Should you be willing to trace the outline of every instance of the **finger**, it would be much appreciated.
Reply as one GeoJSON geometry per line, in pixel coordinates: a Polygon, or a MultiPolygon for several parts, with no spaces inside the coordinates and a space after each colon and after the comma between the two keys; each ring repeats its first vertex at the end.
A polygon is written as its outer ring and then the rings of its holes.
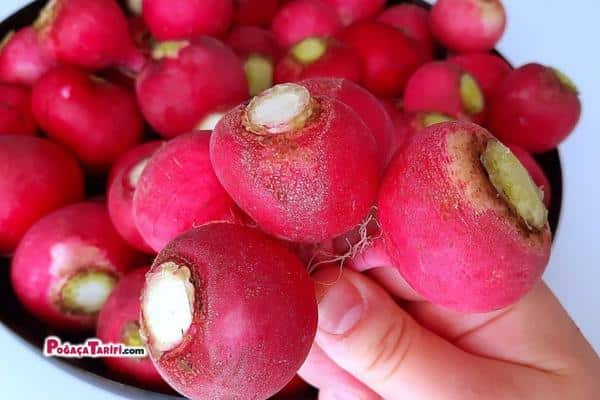
{"type": "Polygon", "coordinates": [[[379,400],[380,397],[346,371],[337,366],[316,344],[313,344],[308,356],[298,373],[302,378],[313,386],[321,390],[325,398],[332,398],[352,400],[356,399],[365,400],[379,400]]]}
{"type": "Polygon", "coordinates": [[[376,281],[392,295],[392,297],[413,302],[422,301],[424,298],[414,291],[395,268],[391,267],[378,267],[365,273],[376,281]]]}
{"type": "MultiPolygon", "coordinates": [[[[397,305],[383,289],[367,278],[347,269],[336,284],[328,290],[319,303],[319,328],[316,341],[323,351],[337,364],[386,399],[411,398],[438,399],[436,398],[465,400],[487,398],[524,398],[530,393],[531,385],[543,387],[536,394],[543,396],[560,390],[560,384],[548,381],[547,373],[517,365],[513,365],[471,355],[454,346],[421,326],[397,305]]],[[[335,275],[336,271],[323,271],[318,274],[317,279],[328,280],[327,273],[335,275]]]]}

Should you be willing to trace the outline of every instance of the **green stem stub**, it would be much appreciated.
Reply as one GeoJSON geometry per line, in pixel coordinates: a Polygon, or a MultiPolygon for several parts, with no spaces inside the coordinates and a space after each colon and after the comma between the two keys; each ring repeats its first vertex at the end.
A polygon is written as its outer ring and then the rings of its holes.
{"type": "Polygon", "coordinates": [[[158,60],[165,58],[171,59],[175,59],[179,56],[179,52],[190,45],[190,41],[169,41],[161,42],[155,45],[152,51],[152,55],[153,59],[158,60]]]}
{"type": "Polygon", "coordinates": [[[462,103],[465,109],[469,114],[474,115],[478,114],[484,110],[484,97],[479,85],[473,76],[467,73],[466,73],[461,76],[460,83],[460,94],[462,103]]]}
{"type": "Polygon", "coordinates": [[[103,270],[89,269],[77,273],[68,279],[60,291],[60,305],[66,311],[73,314],[92,315],[100,311],[117,282],[117,278],[113,274],[103,270]]]}
{"type": "Polygon", "coordinates": [[[327,43],[325,39],[319,38],[311,37],[313,38],[308,38],[301,41],[292,47],[291,52],[295,59],[301,63],[307,65],[312,63],[316,61],[322,57],[327,50],[327,43]]]}
{"type": "Polygon", "coordinates": [[[5,47],[12,38],[14,36],[15,32],[16,31],[12,30],[8,32],[0,42],[0,52],[5,47]]]}
{"type": "Polygon", "coordinates": [[[143,347],[144,343],[141,337],[140,332],[140,327],[138,321],[130,321],[124,325],[121,335],[121,342],[127,346],[136,347],[143,347]]]}
{"type": "Polygon", "coordinates": [[[250,55],[247,59],[244,65],[244,68],[248,83],[250,96],[256,96],[273,85],[273,77],[274,71],[273,62],[269,59],[259,55],[250,55]]]}
{"type": "Polygon", "coordinates": [[[530,230],[540,231],[546,226],[548,219],[548,212],[543,203],[543,196],[525,168],[509,149],[497,140],[493,139],[488,142],[480,160],[488,174],[490,181],[498,193],[508,205],[525,223],[530,230]]]}
{"type": "Polygon", "coordinates": [[[576,94],[580,94],[577,87],[571,79],[565,74],[561,71],[555,68],[551,68],[553,72],[558,79],[562,85],[564,87],[568,90],[576,94]]]}
{"type": "Polygon", "coordinates": [[[455,119],[445,114],[435,112],[431,112],[429,113],[425,113],[422,118],[422,123],[423,127],[428,127],[439,123],[452,121],[455,119]]]}

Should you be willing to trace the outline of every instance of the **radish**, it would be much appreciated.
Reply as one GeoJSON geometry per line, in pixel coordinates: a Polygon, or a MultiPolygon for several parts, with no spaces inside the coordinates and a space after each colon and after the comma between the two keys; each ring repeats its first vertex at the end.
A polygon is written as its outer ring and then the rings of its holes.
{"type": "Polygon", "coordinates": [[[216,127],[211,137],[210,155],[217,177],[238,205],[266,232],[286,240],[313,243],[330,239],[343,233],[360,223],[373,204],[377,190],[381,171],[375,141],[370,130],[353,110],[341,102],[326,96],[313,96],[305,87],[295,84],[280,84],[262,93],[247,104],[240,105],[225,116],[216,127]]]}
{"type": "Polygon", "coordinates": [[[137,73],[146,61],[137,51],[129,34],[126,17],[115,0],[50,0],[40,14],[33,27],[37,30],[41,45],[59,62],[94,70],[117,65],[125,67],[137,73]]]}
{"type": "Polygon", "coordinates": [[[324,2],[335,8],[341,20],[344,25],[350,25],[355,22],[373,17],[381,11],[385,5],[386,1],[384,0],[324,0],[324,2]]]}
{"type": "Polygon", "coordinates": [[[277,64],[275,72],[275,79],[276,83],[295,82],[305,79],[317,77],[329,77],[344,78],[358,83],[361,79],[361,60],[355,50],[346,44],[339,41],[333,38],[326,38],[312,37],[303,40],[294,45],[283,59],[277,64]]]}
{"type": "Polygon", "coordinates": [[[275,64],[282,56],[282,51],[275,38],[272,32],[266,30],[261,28],[249,26],[242,26],[233,29],[228,36],[226,42],[236,53],[242,60],[248,84],[250,96],[255,96],[273,85],[273,79],[275,64]]]}
{"type": "Polygon", "coordinates": [[[167,138],[171,138],[190,131],[203,123],[205,119],[212,117],[212,113],[228,110],[248,97],[248,87],[243,68],[240,61],[232,50],[219,41],[208,37],[200,37],[190,41],[164,42],[157,45],[153,52],[154,61],[148,63],[137,79],[136,86],[138,101],[146,119],[158,133],[167,138]]]}
{"type": "Polygon", "coordinates": [[[37,131],[37,126],[31,108],[31,91],[16,85],[0,83],[0,135],[12,134],[19,135],[35,135],[37,131]]]}
{"type": "Polygon", "coordinates": [[[363,63],[363,77],[362,84],[374,94],[383,97],[392,97],[401,95],[410,76],[425,61],[416,44],[401,31],[385,24],[372,21],[366,21],[354,24],[343,30],[338,36],[343,41],[358,51],[363,63]]]}
{"type": "Polygon", "coordinates": [[[404,32],[410,38],[414,40],[422,51],[425,60],[429,60],[433,59],[436,49],[435,41],[429,27],[429,11],[420,6],[408,3],[391,6],[384,11],[377,17],[377,21],[390,25],[404,32]]]}
{"type": "Polygon", "coordinates": [[[304,39],[311,37],[326,37],[331,36],[340,30],[342,27],[341,21],[334,9],[318,0],[293,0],[282,6],[275,16],[271,28],[281,46],[287,48],[304,39]]]}
{"type": "Polygon", "coordinates": [[[161,41],[187,39],[201,35],[221,35],[227,31],[231,23],[233,11],[232,0],[143,0],[142,11],[144,19],[153,36],[161,41]]]}
{"type": "Polygon", "coordinates": [[[489,126],[492,132],[503,141],[515,144],[531,152],[543,152],[548,151],[556,147],[569,136],[576,126],[581,113],[581,104],[576,86],[566,75],[556,69],[537,64],[528,64],[511,72],[505,80],[500,85],[492,98],[489,117],[489,126]]]}
{"type": "Polygon", "coordinates": [[[395,266],[414,290],[432,303],[462,312],[487,312],[505,307],[519,300],[539,281],[549,259],[551,243],[551,235],[547,219],[548,213],[542,201],[540,191],[517,158],[485,129],[469,122],[447,122],[434,125],[413,136],[390,164],[379,194],[378,210],[387,251],[395,266]]]}
{"type": "Polygon", "coordinates": [[[543,201],[547,209],[549,209],[551,205],[552,195],[552,189],[550,182],[541,166],[539,164],[531,154],[525,150],[513,144],[507,144],[512,153],[518,158],[522,165],[526,168],[534,182],[543,192],[543,201]]]}
{"type": "Polygon", "coordinates": [[[23,136],[0,135],[0,168],[2,175],[0,182],[0,213],[2,221],[0,225],[0,254],[9,254],[13,252],[26,230],[39,219],[48,213],[67,204],[82,200],[84,196],[84,185],[83,174],[74,157],[63,148],[45,139],[23,136]]]}
{"type": "Polygon", "coordinates": [[[234,12],[233,20],[236,25],[243,26],[259,26],[266,27],[270,25],[279,7],[279,0],[233,0],[234,12]]]}
{"type": "Polygon", "coordinates": [[[134,248],[140,251],[152,254],[154,253],[153,249],[143,240],[135,224],[133,214],[133,202],[134,192],[138,184],[140,178],[145,168],[152,156],[164,143],[156,140],[136,146],[121,156],[113,166],[110,175],[107,193],[107,204],[110,217],[116,229],[126,242],[134,248]]]}
{"type": "Polygon", "coordinates": [[[430,13],[430,25],[433,33],[437,40],[450,50],[461,53],[478,52],[485,52],[494,48],[504,32],[506,24],[506,15],[505,10],[500,0],[438,0],[434,5],[430,13]]]}
{"type": "Polygon", "coordinates": [[[32,226],[24,236],[15,253],[11,269],[11,280],[16,296],[29,312],[53,328],[65,332],[77,332],[93,330],[99,312],[121,275],[137,261],[137,254],[129,248],[114,229],[104,205],[98,202],[88,202],[70,205],[45,216],[32,226]]]}
{"type": "Polygon", "coordinates": [[[40,126],[49,137],[63,144],[75,153],[78,158],[93,172],[104,172],[123,153],[140,141],[142,135],[143,123],[134,95],[127,89],[90,75],[73,67],[61,66],[50,71],[34,85],[32,96],[32,106],[34,115],[40,126]]]}
{"type": "Polygon", "coordinates": [[[297,257],[277,242],[254,229],[232,224],[214,223],[189,231],[173,241],[159,254],[147,276],[141,299],[141,319],[142,331],[152,358],[163,378],[181,394],[190,399],[265,399],[276,393],[290,381],[306,357],[314,339],[317,321],[316,299],[312,281],[297,257]]]}
{"type": "Polygon", "coordinates": [[[55,62],[47,51],[41,47],[35,30],[30,27],[26,27],[14,32],[8,33],[0,43],[0,80],[11,83],[27,86],[31,86],[45,73],[54,66],[55,62]]]}
{"type": "Polygon", "coordinates": [[[404,109],[408,112],[435,112],[445,114],[457,118],[465,117],[478,122],[484,121],[485,99],[482,91],[474,77],[453,63],[446,61],[436,61],[424,65],[416,71],[410,79],[407,85],[404,98],[404,109]]]}
{"type": "Polygon", "coordinates": [[[144,0],[127,0],[127,7],[128,9],[133,15],[138,16],[142,15],[143,1],[144,0]]]}
{"type": "Polygon", "coordinates": [[[512,68],[507,62],[500,57],[489,53],[472,53],[453,56],[447,60],[457,65],[474,77],[484,94],[486,100],[490,100],[496,89],[511,72],[512,68]]]}
{"type": "Polygon", "coordinates": [[[391,120],[384,108],[374,96],[362,87],[347,80],[332,78],[319,78],[305,80],[299,83],[308,89],[313,96],[326,96],[342,102],[354,110],[370,130],[375,139],[380,161],[383,168],[391,158],[396,147],[394,135],[394,128],[391,120]]]}
{"type": "Polygon", "coordinates": [[[138,180],[133,199],[134,220],[139,232],[146,243],[157,252],[178,235],[196,226],[213,221],[239,221],[239,211],[229,196],[221,186],[214,173],[209,159],[209,148],[210,134],[206,132],[195,132],[182,135],[170,141],[158,150],[146,165],[138,180]]]}
{"type": "MultiPolygon", "coordinates": [[[[104,343],[121,343],[128,346],[137,347],[143,347],[144,345],[139,332],[140,300],[141,291],[145,283],[145,274],[149,271],[148,266],[134,269],[121,278],[112,291],[99,314],[97,319],[96,336],[104,343]]],[[[117,357],[106,357],[102,359],[112,374],[128,382],[134,383],[140,387],[157,390],[164,390],[168,388],[167,384],[162,379],[148,356],[141,358],[117,357]]]]}

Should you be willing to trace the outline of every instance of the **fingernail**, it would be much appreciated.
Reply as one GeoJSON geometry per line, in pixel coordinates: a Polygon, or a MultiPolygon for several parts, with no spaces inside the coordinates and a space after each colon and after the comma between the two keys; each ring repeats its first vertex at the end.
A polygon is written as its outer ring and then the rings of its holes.
{"type": "Polygon", "coordinates": [[[319,328],[323,331],[330,334],[339,335],[343,334],[351,330],[361,319],[364,307],[362,298],[357,288],[346,279],[342,279],[329,289],[319,303],[318,312],[319,310],[319,328]]]}

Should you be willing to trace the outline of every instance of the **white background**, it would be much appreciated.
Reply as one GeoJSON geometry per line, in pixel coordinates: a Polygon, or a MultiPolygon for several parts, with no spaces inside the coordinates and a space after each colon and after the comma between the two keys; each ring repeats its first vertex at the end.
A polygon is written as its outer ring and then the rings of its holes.
{"type": "MultiPolygon", "coordinates": [[[[508,30],[499,47],[502,53],[515,65],[536,61],[555,66],[567,73],[579,87],[584,108],[583,117],[577,130],[561,148],[565,182],[562,217],[551,262],[545,278],[595,348],[600,351],[600,99],[600,2],[592,0],[504,0],[509,16],[508,30]]],[[[72,377],[43,359],[0,325],[0,386],[3,399],[59,398],[65,400],[84,398],[88,400],[118,398],[72,377]]],[[[0,20],[26,4],[28,0],[0,0],[0,20]]]]}

